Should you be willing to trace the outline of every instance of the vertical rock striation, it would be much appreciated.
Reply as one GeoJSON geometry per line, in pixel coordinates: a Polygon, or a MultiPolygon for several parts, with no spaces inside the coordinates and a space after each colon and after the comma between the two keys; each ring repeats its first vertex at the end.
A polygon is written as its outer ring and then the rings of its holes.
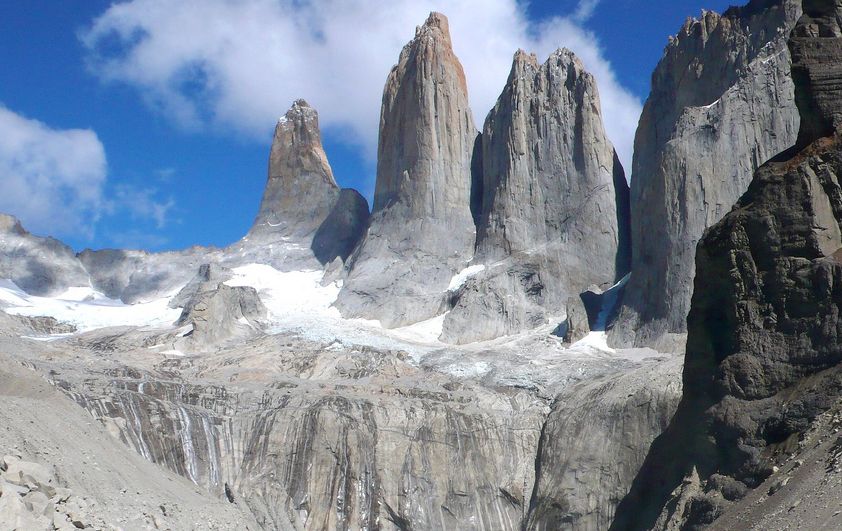
{"type": "Polygon", "coordinates": [[[493,338],[563,319],[569,298],[578,301],[578,295],[594,284],[607,288],[628,271],[628,186],[613,147],[605,134],[596,82],[572,52],[560,48],[540,67],[535,56],[518,50],[507,83],[485,123],[482,136],[482,201],[478,224],[476,264],[486,268],[466,282],[454,296],[454,307],[445,320],[443,339],[459,343],[493,338]]]}
{"type": "Polygon", "coordinates": [[[718,221],[745,191],[757,167],[794,143],[798,128],[798,114],[795,106],[786,39],[801,12],[799,2],[792,0],[753,0],[746,7],[729,9],[722,15],[705,11],[699,20],[689,20],[668,45],[652,79],[652,91],[644,109],[636,136],[631,189],[633,272],[625,293],[623,311],[611,339],[618,344],[656,345],[665,334],[684,333],[692,290],[695,248],[705,228],[718,221]]]}
{"type": "Polygon", "coordinates": [[[452,49],[447,18],[433,12],[401,52],[399,62],[389,74],[383,94],[378,151],[377,177],[373,213],[368,233],[358,252],[351,258],[350,273],[336,304],[345,316],[379,319],[384,326],[393,327],[420,321],[438,315],[444,308],[445,292],[454,274],[466,266],[473,253],[475,230],[470,205],[472,182],[471,162],[477,133],[469,107],[465,74],[452,49]]]}
{"type": "Polygon", "coordinates": [[[790,39],[796,95],[802,122],[798,144],[760,168],[745,195],[723,220],[708,230],[698,248],[695,291],[688,321],[688,341],[684,372],[684,396],[667,431],[655,442],[614,524],[615,529],[690,528],[711,522],[748,489],[759,485],[798,443],[815,418],[837,401],[842,391],[842,143],[839,116],[842,100],[842,6],[837,2],[804,1],[804,13],[790,39]],[[696,487],[671,498],[670,493],[687,477],[697,476],[696,487]]]}

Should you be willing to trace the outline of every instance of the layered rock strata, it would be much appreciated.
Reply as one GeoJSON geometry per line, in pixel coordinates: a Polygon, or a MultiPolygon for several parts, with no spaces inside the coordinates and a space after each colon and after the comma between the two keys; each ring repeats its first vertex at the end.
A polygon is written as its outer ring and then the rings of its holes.
{"type": "Polygon", "coordinates": [[[790,40],[798,106],[803,121],[798,145],[760,168],[746,193],[726,217],[707,231],[698,249],[696,287],[687,327],[689,332],[684,373],[684,396],[667,431],[655,442],[632,489],[619,510],[614,529],[693,528],[711,523],[748,490],[761,485],[794,450],[817,416],[835,404],[842,391],[842,186],[842,151],[838,115],[842,100],[842,30],[842,7],[837,3],[804,1],[804,12],[790,40]],[[687,476],[687,488],[675,490],[687,476]]]}
{"type": "Polygon", "coordinates": [[[445,293],[453,276],[467,265],[473,254],[475,230],[471,209],[472,159],[477,133],[469,106],[464,72],[453,51],[446,16],[433,12],[401,52],[399,61],[389,74],[383,94],[378,151],[377,176],[373,213],[366,238],[350,261],[350,271],[336,305],[345,316],[378,319],[386,327],[402,326],[434,317],[445,310],[445,293]]]}
{"type": "Polygon", "coordinates": [[[604,131],[596,82],[572,52],[560,48],[540,67],[535,56],[517,51],[507,83],[485,122],[482,137],[482,202],[478,223],[477,248],[473,263],[484,269],[467,280],[453,295],[453,309],[446,317],[442,339],[459,343],[489,339],[564,320],[568,307],[581,307],[577,296],[595,283],[606,289],[628,272],[628,189],[623,171],[612,145],[604,131]]]}
{"type": "Polygon", "coordinates": [[[794,144],[797,135],[799,118],[795,105],[786,40],[800,13],[800,3],[793,0],[754,0],[743,8],[731,8],[722,15],[706,11],[698,20],[689,20],[669,44],[652,77],[652,91],[645,106],[635,140],[631,190],[633,273],[624,297],[624,307],[611,339],[616,344],[658,345],[669,334],[684,334],[692,291],[695,248],[705,228],[719,221],[747,188],[756,169],[773,156],[794,144]]]}

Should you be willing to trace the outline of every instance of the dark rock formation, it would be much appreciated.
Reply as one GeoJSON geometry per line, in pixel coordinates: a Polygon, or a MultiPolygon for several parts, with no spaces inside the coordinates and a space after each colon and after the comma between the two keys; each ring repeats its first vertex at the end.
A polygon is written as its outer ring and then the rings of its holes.
{"type": "Polygon", "coordinates": [[[364,236],[368,227],[369,213],[368,202],[360,193],[352,189],[342,189],[336,202],[331,210],[314,235],[311,245],[311,249],[320,263],[327,264],[340,257],[343,262],[347,260],[364,236]]]}
{"type": "Polygon", "coordinates": [[[615,344],[656,345],[665,333],[684,333],[692,291],[695,248],[705,228],[720,220],[747,188],[757,167],[795,142],[798,126],[786,40],[800,13],[800,3],[794,0],[754,0],[742,8],[731,8],[722,15],[705,11],[698,20],[689,20],[669,44],[653,75],[651,93],[644,109],[636,136],[631,189],[633,272],[624,300],[624,309],[611,338],[615,344]]]}
{"type": "Polygon", "coordinates": [[[842,393],[842,161],[842,144],[836,119],[842,104],[842,68],[842,33],[839,28],[842,6],[838,3],[804,1],[805,13],[791,37],[798,107],[803,119],[798,145],[760,168],[745,195],[725,218],[707,231],[698,249],[695,288],[688,324],[688,341],[684,372],[684,396],[668,430],[655,442],[632,489],[620,508],[613,529],[649,529],[657,522],[657,528],[693,528],[711,522],[727,508],[729,501],[764,482],[818,415],[832,406],[842,393]],[[684,478],[696,475],[695,487],[676,490],[684,478]]]}
{"type": "Polygon", "coordinates": [[[24,229],[19,220],[10,215],[0,214],[0,279],[10,279],[20,288],[30,294],[46,296],[59,294],[69,287],[89,286],[88,274],[77,259],[72,249],[58,240],[33,235],[24,229]]]}
{"type": "Polygon", "coordinates": [[[464,72],[452,49],[447,19],[442,14],[432,13],[423,26],[418,28],[414,39],[402,49],[399,62],[389,74],[383,94],[378,152],[377,179],[372,217],[368,233],[358,252],[350,259],[350,272],[336,305],[345,316],[379,319],[387,327],[401,326],[433,317],[445,309],[445,293],[453,275],[465,267],[473,253],[475,229],[471,211],[472,159],[477,133],[469,107],[464,72]]]}
{"type": "Polygon", "coordinates": [[[596,82],[573,53],[560,48],[540,67],[535,56],[518,50],[506,86],[486,120],[482,136],[482,206],[478,224],[477,249],[473,263],[485,265],[485,270],[469,279],[455,295],[454,307],[445,320],[443,340],[460,343],[488,339],[559,321],[564,318],[566,301],[594,283],[608,288],[628,271],[628,222],[628,188],[621,165],[604,130],[596,82]]]}

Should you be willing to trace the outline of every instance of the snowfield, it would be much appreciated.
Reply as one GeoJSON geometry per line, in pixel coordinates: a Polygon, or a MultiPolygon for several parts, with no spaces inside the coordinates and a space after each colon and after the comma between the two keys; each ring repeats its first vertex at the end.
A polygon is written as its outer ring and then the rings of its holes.
{"type": "MultiPolygon", "coordinates": [[[[384,329],[378,320],[344,319],[333,305],[342,286],[341,281],[323,283],[323,271],[303,271],[283,272],[262,264],[249,264],[231,269],[234,276],[224,283],[232,287],[249,286],[256,290],[269,313],[268,334],[292,332],[310,340],[341,346],[361,346],[406,351],[417,362],[431,352],[445,348],[462,351],[475,347],[453,347],[438,341],[446,314],[404,328],[384,329]]],[[[76,326],[79,332],[114,326],[171,327],[179,317],[182,309],[167,307],[176,292],[155,300],[128,305],[118,300],[111,299],[89,287],[73,287],[55,297],[41,297],[27,294],[11,281],[0,279],[0,307],[8,313],[25,316],[49,316],[76,326]]],[[[605,331],[595,331],[566,349],[568,353],[587,356],[624,355],[607,346],[605,331]]],[[[448,290],[458,290],[469,278],[484,271],[484,265],[467,267],[452,278],[448,290]]],[[[498,346],[517,340],[519,336],[511,336],[480,344],[474,348],[498,346]]],[[[454,368],[455,372],[484,372],[484,366],[454,368]]],[[[549,335],[549,329],[533,332],[541,337],[549,335]]]]}
{"type": "Polygon", "coordinates": [[[46,316],[75,325],[80,332],[115,326],[163,326],[170,325],[176,321],[181,313],[181,309],[172,309],[167,306],[170,296],[151,301],[129,305],[117,300],[111,299],[89,287],[73,287],[54,297],[42,297],[29,295],[8,279],[0,279],[0,307],[9,314],[33,317],[38,316],[46,316]]]}

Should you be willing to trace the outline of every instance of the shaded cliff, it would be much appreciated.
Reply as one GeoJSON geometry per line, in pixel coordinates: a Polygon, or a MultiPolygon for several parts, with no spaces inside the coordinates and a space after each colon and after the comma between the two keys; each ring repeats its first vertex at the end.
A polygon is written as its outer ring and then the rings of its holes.
{"type": "Polygon", "coordinates": [[[631,187],[632,275],[625,292],[623,312],[611,337],[615,344],[657,345],[665,334],[684,333],[692,292],[695,249],[704,229],[720,220],[747,188],[756,169],[773,156],[794,144],[799,126],[785,40],[800,15],[800,3],[793,0],[754,0],[743,8],[731,8],[722,15],[707,11],[698,19],[688,21],[670,42],[652,77],[652,90],[645,105],[636,136],[631,187]]]}
{"type": "Polygon", "coordinates": [[[842,392],[842,184],[842,141],[839,136],[839,114],[842,103],[842,6],[826,2],[804,1],[804,12],[790,38],[798,108],[803,119],[798,144],[760,168],[746,193],[727,216],[707,231],[698,249],[695,290],[688,322],[688,340],[683,379],[685,393],[668,430],[655,442],[632,489],[619,510],[614,529],[692,528],[712,522],[748,490],[762,484],[799,444],[815,419],[837,402],[842,392]]]}

